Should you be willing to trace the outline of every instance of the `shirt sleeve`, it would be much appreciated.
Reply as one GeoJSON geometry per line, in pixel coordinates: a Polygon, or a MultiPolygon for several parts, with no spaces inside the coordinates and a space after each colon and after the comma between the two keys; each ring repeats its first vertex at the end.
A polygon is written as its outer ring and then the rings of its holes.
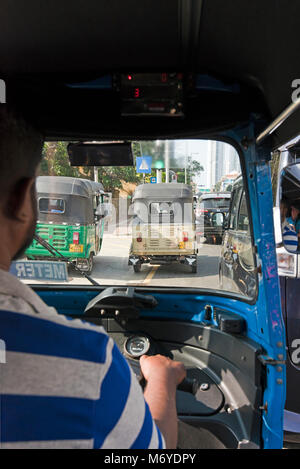
{"type": "Polygon", "coordinates": [[[165,443],[161,433],[153,420],[148,406],[144,398],[142,390],[130,366],[120,352],[118,348],[110,338],[108,342],[106,357],[107,371],[102,381],[99,400],[95,404],[95,430],[94,447],[105,449],[160,449],[165,448],[165,443]]]}

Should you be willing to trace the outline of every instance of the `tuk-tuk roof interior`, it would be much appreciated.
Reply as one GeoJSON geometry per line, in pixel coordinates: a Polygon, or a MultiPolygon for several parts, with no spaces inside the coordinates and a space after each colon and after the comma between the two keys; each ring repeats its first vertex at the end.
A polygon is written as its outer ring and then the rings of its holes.
{"type": "MultiPolygon", "coordinates": [[[[2,0],[0,22],[0,73],[6,84],[7,102],[21,109],[24,114],[36,122],[48,139],[123,138],[161,138],[182,135],[214,136],[220,130],[247,121],[251,112],[262,117],[264,127],[290,104],[293,80],[300,79],[300,47],[299,32],[300,2],[296,0],[192,0],[121,0],[106,1],[92,0],[71,0],[44,2],[33,0],[18,3],[2,0]],[[185,119],[151,118],[121,118],[119,110],[119,97],[111,90],[69,88],[66,84],[94,80],[108,73],[137,72],[190,72],[213,76],[230,85],[239,84],[239,93],[222,92],[218,90],[203,90],[185,97],[185,119]]],[[[271,135],[273,148],[292,139],[299,133],[299,111],[271,135]]]]}
{"type": "Polygon", "coordinates": [[[37,178],[36,187],[38,193],[48,194],[71,195],[85,197],[90,197],[96,193],[103,193],[104,189],[102,184],[88,180],[75,178],[71,177],[53,176],[41,176],[37,178]]]}
{"type": "Polygon", "coordinates": [[[138,199],[147,199],[150,201],[155,199],[159,199],[168,198],[171,200],[182,199],[193,199],[193,194],[191,186],[186,185],[182,183],[173,184],[173,183],[165,184],[167,183],[157,183],[155,184],[144,184],[137,186],[133,195],[133,200],[138,199]]]}

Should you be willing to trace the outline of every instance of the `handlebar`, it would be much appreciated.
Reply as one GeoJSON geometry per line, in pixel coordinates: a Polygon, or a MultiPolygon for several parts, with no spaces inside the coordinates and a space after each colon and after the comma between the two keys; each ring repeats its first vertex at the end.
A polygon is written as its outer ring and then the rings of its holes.
{"type": "MultiPolygon", "coordinates": [[[[190,393],[195,396],[199,388],[199,384],[198,383],[195,379],[185,378],[184,379],[177,387],[177,390],[190,393]]],[[[139,378],[139,382],[143,389],[146,385],[146,381],[144,377],[139,378]]]]}
{"type": "Polygon", "coordinates": [[[189,378],[185,378],[177,387],[177,389],[181,391],[188,392],[194,395],[197,393],[199,386],[198,382],[194,379],[189,378]]]}

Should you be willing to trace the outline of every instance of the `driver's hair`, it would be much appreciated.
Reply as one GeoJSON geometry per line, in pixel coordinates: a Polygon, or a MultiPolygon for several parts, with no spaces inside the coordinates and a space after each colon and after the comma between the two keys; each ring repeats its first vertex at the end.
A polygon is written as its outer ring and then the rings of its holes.
{"type": "Polygon", "coordinates": [[[42,156],[43,139],[42,134],[30,124],[17,112],[11,109],[5,104],[0,104],[0,200],[4,197],[7,191],[11,191],[16,183],[24,178],[28,178],[35,177],[37,168],[42,156]]]}

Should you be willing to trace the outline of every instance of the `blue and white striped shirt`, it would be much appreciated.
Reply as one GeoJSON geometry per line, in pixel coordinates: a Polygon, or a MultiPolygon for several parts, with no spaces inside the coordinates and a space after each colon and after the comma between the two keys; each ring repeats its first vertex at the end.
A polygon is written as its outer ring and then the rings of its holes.
{"type": "Polygon", "coordinates": [[[7,272],[0,271],[0,337],[6,344],[6,363],[0,364],[0,410],[1,428],[0,439],[2,448],[150,448],[164,448],[164,442],[160,432],[153,420],[141,389],[133,372],[115,344],[102,328],[77,320],[69,320],[44,304],[42,300],[27,286],[7,272]]]}
{"type": "Polygon", "coordinates": [[[298,247],[298,237],[293,225],[289,224],[287,222],[283,224],[282,229],[282,236],[283,242],[287,250],[292,252],[296,252],[298,247]]]}

